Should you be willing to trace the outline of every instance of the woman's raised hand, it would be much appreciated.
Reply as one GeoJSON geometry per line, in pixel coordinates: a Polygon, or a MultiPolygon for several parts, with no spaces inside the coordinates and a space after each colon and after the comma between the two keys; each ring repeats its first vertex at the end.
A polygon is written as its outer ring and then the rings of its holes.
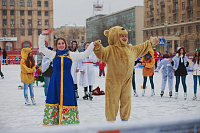
{"type": "Polygon", "coordinates": [[[47,35],[51,33],[52,32],[54,31],[52,30],[48,30],[50,29],[42,31],[42,35],[47,35]]]}

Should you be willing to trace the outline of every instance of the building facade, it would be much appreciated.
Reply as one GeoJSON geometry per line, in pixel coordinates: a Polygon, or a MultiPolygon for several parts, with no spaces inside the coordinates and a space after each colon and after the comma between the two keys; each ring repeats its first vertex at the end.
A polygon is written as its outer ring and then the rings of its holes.
{"type": "Polygon", "coordinates": [[[166,39],[165,40],[165,45],[163,46],[156,46],[157,50],[161,52],[162,53],[166,51],[170,53],[174,53],[176,52],[178,47],[183,46],[185,47],[187,53],[190,54],[194,54],[196,48],[200,46],[200,0],[144,0],[144,28],[143,30],[144,40],[146,40],[151,36],[157,37],[166,39]]]}
{"type": "Polygon", "coordinates": [[[54,29],[54,34],[55,38],[63,38],[65,39],[67,44],[68,44],[69,47],[72,40],[76,40],[79,46],[86,41],[86,30],[85,26],[83,26],[72,24],[74,25],[69,25],[61,26],[60,28],[54,29]]]}
{"type": "MultiPolygon", "coordinates": [[[[53,29],[53,0],[1,0],[0,3],[0,47],[7,50],[8,55],[20,55],[21,53],[21,49],[27,47],[32,47],[33,53],[37,53],[38,47],[38,38],[43,29],[53,29]]],[[[53,34],[50,34],[46,40],[46,44],[49,45],[53,45],[54,40],[53,38],[53,34]]]]}
{"type": "Polygon", "coordinates": [[[105,46],[109,45],[108,44],[107,39],[104,35],[104,30],[106,30],[114,26],[118,25],[124,27],[128,32],[128,39],[130,44],[135,45],[143,42],[143,32],[142,32],[144,20],[143,22],[143,6],[136,6],[122,11],[121,11],[108,15],[97,15],[86,19],[86,40],[89,41],[94,41],[98,39],[100,39],[102,40],[102,44],[106,44],[105,46]]]}

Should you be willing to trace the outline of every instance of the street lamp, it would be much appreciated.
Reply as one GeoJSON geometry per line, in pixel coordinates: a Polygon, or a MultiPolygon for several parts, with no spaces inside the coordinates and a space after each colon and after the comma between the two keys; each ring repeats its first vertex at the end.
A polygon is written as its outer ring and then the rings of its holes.
{"type": "Polygon", "coordinates": [[[169,50],[167,48],[167,21],[165,21],[164,26],[165,26],[166,34],[165,41],[166,39],[166,50],[165,51],[169,50]]]}

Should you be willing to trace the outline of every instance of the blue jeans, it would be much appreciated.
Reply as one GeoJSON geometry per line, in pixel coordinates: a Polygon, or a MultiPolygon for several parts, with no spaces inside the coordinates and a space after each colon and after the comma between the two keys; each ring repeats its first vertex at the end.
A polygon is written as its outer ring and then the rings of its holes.
{"type": "Polygon", "coordinates": [[[194,87],[194,94],[196,94],[197,90],[197,77],[199,80],[199,86],[200,84],[200,75],[193,75],[194,87]]]}
{"type": "Polygon", "coordinates": [[[25,84],[24,82],[24,98],[27,98],[28,96],[28,85],[29,85],[30,92],[30,96],[33,97],[34,97],[33,84],[34,83],[28,84],[25,84]]]}
{"type": "Polygon", "coordinates": [[[182,84],[183,86],[184,92],[187,92],[186,80],[186,76],[180,76],[176,76],[176,82],[175,87],[175,91],[178,92],[180,80],[180,77],[181,77],[182,84]]]}
{"type": "Polygon", "coordinates": [[[44,76],[44,84],[45,82],[44,91],[46,97],[47,95],[47,93],[50,80],[51,77],[48,77],[44,76]]]}
{"type": "MultiPolygon", "coordinates": [[[[153,76],[154,75],[150,76],[149,77],[152,90],[153,89],[154,89],[153,76]]],[[[143,83],[143,89],[145,89],[147,80],[147,76],[146,78],[144,75],[143,80],[144,78],[143,83]]]]}
{"type": "Polygon", "coordinates": [[[134,91],[136,91],[136,89],[135,78],[135,74],[133,74],[132,79],[132,86],[134,91]]]}

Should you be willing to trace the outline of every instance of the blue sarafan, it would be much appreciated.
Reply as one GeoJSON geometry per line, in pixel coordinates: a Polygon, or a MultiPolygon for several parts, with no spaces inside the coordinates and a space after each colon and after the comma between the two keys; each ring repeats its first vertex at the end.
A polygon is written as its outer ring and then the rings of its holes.
{"type": "Polygon", "coordinates": [[[68,54],[66,54],[66,51],[58,51],[53,61],[53,74],[51,78],[48,90],[46,102],[46,107],[44,110],[45,114],[44,115],[43,123],[44,125],[71,124],[79,123],[78,112],[77,99],[76,101],[75,90],[73,80],[71,74],[71,69],[72,61],[68,54]]]}

